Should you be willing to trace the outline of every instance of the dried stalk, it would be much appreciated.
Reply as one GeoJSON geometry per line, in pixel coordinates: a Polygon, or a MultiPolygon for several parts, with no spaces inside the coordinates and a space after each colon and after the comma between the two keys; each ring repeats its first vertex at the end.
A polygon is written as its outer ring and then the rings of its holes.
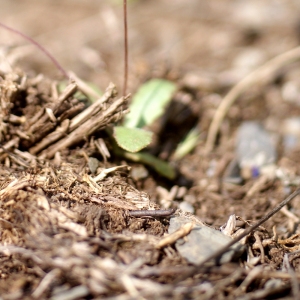
{"type": "Polygon", "coordinates": [[[156,246],[157,249],[160,249],[168,245],[170,245],[174,243],[179,239],[189,234],[194,227],[194,224],[192,223],[188,223],[184,225],[179,229],[173,233],[169,235],[160,241],[156,246]]]}
{"type": "MultiPolygon", "coordinates": [[[[110,84],[107,89],[104,95],[100,98],[93,104],[70,120],[67,119],[62,122],[60,126],[56,128],[56,130],[50,133],[45,137],[37,144],[30,148],[30,154],[36,154],[40,152],[56,142],[58,143],[62,143],[61,139],[66,138],[69,133],[74,132],[74,135],[69,139],[70,145],[73,144],[72,139],[74,139],[78,131],[78,129],[75,133],[76,129],[81,128],[80,126],[84,126],[83,129],[79,129],[79,134],[82,137],[88,135],[86,131],[80,131],[83,130],[88,130],[88,126],[94,126],[95,130],[97,129],[95,124],[91,124],[92,120],[96,122],[95,118],[101,121],[101,117],[97,114],[101,114],[101,110],[103,110],[103,104],[111,99],[116,93],[116,89],[114,85],[110,84]],[[83,124],[87,122],[86,126],[83,124]]],[[[76,91],[77,86],[73,83],[68,86],[63,94],[59,98],[58,102],[61,106],[61,103],[76,91]]],[[[61,118],[65,117],[69,114],[73,113],[74,107],[73,107],[61,115],[61,118]]],[[[58,105],[55,105],[54,112],[56,112],[59,107],[58,105]]],[[[54,126],[56,126],[52,123],[48,123],[54,126]]],[[[106,118],[104,114],[104,119],[106,118]]]]}
{"type": "MultiPolygon", "coordinates": [[[[103,111],[96,115],[95,116],[93,111],[90,111],[90,115],[85,115],[88,120],[79,127],[72,131],[64,138],[58,141],[58,142],[42,152],[41,157],[52,158],[55,154],[57,152],[81,141],[84,137],[89,136],[95,132],[106,127],[109,123],[118,121],[123,115],[127,111],[122,111],[118,113],[118,109],[122,106],[127,99],[122,97],[110,105],[107,110],[103,111]]],[[[71,130],[71,124],[69,130],[71,130]]]]}
{"type": "Polygon", "coordinates": [[[70,120],[66,120],[53,132],[52,132],[44,138],[41,142],[37,144],[29,150],[31,154],[36,154],[50,145],[54,143],[60,139],[67,134],[69,127],[70,120]]]}
{"type": "Polygon", "coordinates": [[[214,253],[213,253],[201,263],[198,267],[202,267],[208,262],[214,259],[218,258],[228,251],[229,251],[231,246],[232,246],[238,242],[264,223],[274,215],[282,208],[295,198],[296,196],[300,194],[300,189],[298,189],[290,195],[280,203],[273,209],[257,222],[252,226],[247,228],[246,230],[226,245],[214,253]]]}
{"type": "Polygon", "coordinates": [[[210,125],[207,138],[205,147],[206,153],[208,153],[213,150],[217,135],[220,128],[221,124],[229,109],[241,94],[252,86],[257,83],[265,82],[271,79],[274,74],[282,67],[295,61],[300,59],[300,47],[296,47],[296,48],[279,55],[265,63],[264,65],[250,73],[249,75],[244,78],[233,87],[223,99],[216,112],[210,125]]]}
{"type": "Polygon", "coordinates": [[[93,116],[97,114],[102,108],[103,110],[103,104],[109,100],[116,95],[116,88],[114,84],[110,83],[103,96],[81,113],[72,119],[70,125],[70,129],[68,130],[72,131],[78,127],[89,119],[93,116]]]}
{"type": "Polygon", "coordinates": [[[69,117],[73,116],[76,111],[78,112],[84,106],[77,100],[72,101],[74,102],[70,102],[70,98],[77,90],[77,85],[74,83],[70,83],[65,89],[61,95],[50,104],[47,105],[51,107],[44,108],[38,111],[34,117],[29,121],[27,132],[24,132],[25,136],[20,138],[22,139],[21,143],[23,147],[27,148],[34,147],[29,151],[33,154],[35,154],[39,151],[45,147],[43,140],[42,145],[35,145],[47,136],[47,135],[52,133],[61,122],[69,116],[69,117]]]}

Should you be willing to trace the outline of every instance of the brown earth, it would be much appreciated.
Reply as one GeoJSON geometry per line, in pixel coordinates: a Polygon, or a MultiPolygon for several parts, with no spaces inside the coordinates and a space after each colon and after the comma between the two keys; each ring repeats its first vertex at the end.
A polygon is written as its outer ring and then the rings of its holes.
{"type": "Polygon", "coordinates": [[[300,115],[299,53],[292,64],[288,59],[262,79],[258,75],[230,107],[221,125],[213,150],[207,152],[205,146],[210,125],[224,96],[242,79],[271,59],[298,46],[300,38],[299,2],[295,1],[200,1],[166,0],[132,1],[129,7],[129,42],[130,60],[129,91],[133,93],[146,79],[160,77],[177,82],[178,89],[166,114],[154,125],[155,141],[148,150],[176,167],[177,177],[173,180],[167,180],[150,169],[146,178],[135,178],[132,172],[142,166],[114,155],[114,146],[105,129],[123,117],[128,106],[127,100],[116,96],[116,90],[121,90],[123,78],[123,55],[122,6],[112,1],[43,1],[29,0],[17,1],[3,0],[0,12],[1,22],[22,31],[43,45],[67,70],[71,70],[85,82],[92,82],[106,92],[95,117],[90,114],[79,120],[88,110],[88,100],[74,97],[77,88],[87,94],[83,87],[71,83],[62,90],[58,88],[62,76],[41,52],[16,35],[1,29],[0,94],[0,241],[0,291],[2,299],[253,299],[296,299],[299,288],[299,196],[247,237],[248,252],[237,261],[208,268],[196,268],[182,257],[173,244],[157,247],[168,231],[170,217],[136,216],[131,211],[176,208],[175,215],[189,215],[178,208],[182,200],[192,205],[198,218],[209,226],[217,229],[226,223],[230,215],[235,214],[238,221],[236,229],[247,228],[269,212],[299,185],[299,145],[286,152],[283,143],[283,127],[285,120],[300,115]],[[259,120],[276,140],[278,155],[275,166],[284,176],[245,178],[241,184],[232,184],[223,180],[235,155],[236,128],[246,120],[259,120]],[[198,144],[192,153],[179,160],[173,158],[174,148],[194,125],[201,131],[198,144]],[[93,173],[89,164],[92,156],[101,162],[93,173]],[[101,150],[103,145],[109,149],[110,157],[101,150]],[[104,174],[100,180],[94,180],[98,174],[104,174]],[[113,87],[109,82],[115,82],[118,88],[113,87]],[[114,167],[109,173],[102,173],[114,167]]]}

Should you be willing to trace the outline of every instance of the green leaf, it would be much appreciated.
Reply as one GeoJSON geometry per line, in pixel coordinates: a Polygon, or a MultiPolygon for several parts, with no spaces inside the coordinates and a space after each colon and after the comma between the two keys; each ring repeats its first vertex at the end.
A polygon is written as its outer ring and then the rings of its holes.
{"type": "Polygon", "coordinates": [[[132,152],[137,152],[149,145],[151,142],[153,133],[142,129],[136,128],[129,128],[121,126],[118,126],[114,127],[114,131],[113,135],[118,145],[118,146],[127,151],[132,152]]]}
{"type": "Polygon", "coordinates": [[[168,163],[148,153],[144,152],[134,153],[133,153],[126,152],[122,153],[122,156],[133,161],[143,163],[149,166],[155,170],[156,172],[165,177],[171,180],[172,180],[176,177],[176,173],[174,168],[168,163]]]}
{"type": "Polygon", "coordinates": [[[183,157],[193,150],[196,146],[199,140],[199,136],[200,134],[198,129],[196,128],[192,128],[188,134],[186,136],[183,141],[179,143],[177,147],[173,156],[174,159],[177,160],[181,159],[183,157]]]}
{"type": "Polygon", "coordinates": [[[139,88],[137,92],[134,96],[132,102],[130,106],[130,113],[126,115],[124,122],[124,126],[133,128],[136,127],[141,128],[152,123],[155,120],[163,114],[165,109],[167,105],[171,100],[173,94],[176,89],[176,84],[167,80],[161,79],[152,79],[144,84],[139,88]]]}

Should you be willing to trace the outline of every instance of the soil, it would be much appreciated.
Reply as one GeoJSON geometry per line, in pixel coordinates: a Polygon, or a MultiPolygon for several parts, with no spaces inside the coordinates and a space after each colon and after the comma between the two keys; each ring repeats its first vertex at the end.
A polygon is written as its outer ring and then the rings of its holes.
{"type": "Polygon", "coordinates": [[[43,45],[68,70],[72,70],[80,80],[96,84],[105,94],[91,113],[88,97],[75,97],[77,89],[87,95],[86,87],[70,82],[62,89],[62,75],[45,56],[18,36],[1,28],[0,68],[0,299],[261,299],[297,299],[299,288],[299,223],[300,205],[298,197],[246,237],[247,251],[238,259],[229,263],[197,266],[183,258],[173,243],[156,247],[167,236],[171,216],[185,216],[193,220],[194,216],[182,210],[181,202],[190,203],[198,220],[217,230],[234,214],[237,222],[235,231],[248,228],[263,217],[298,187],[300,172],[299,144],[288,150],[284,142],[286,121],[300,115],[300,62],[288,61],[245,88],[226,113],[212,148],[207,152],[207,138],[214,116],[227,93],[250,73],[278,55],[286,53],[299,45],[300,37],[299,1],[254,0],[250,1],[226,0],[197,1],[137,0],[129,3],[129,91],[133,94],[143,82],[151,78],[164,78],[176,82],[178,89],[164,115],[152,127],[156,138],[147,150],[176,168],[176,179],[167,179],[147,167],[116,155],[109,133],[110,128],[126,114],[130,98],[117,97],[117,90],[122,91],[123,73],[123,50],[122,5],[117,1],[70,0],[52,1],[24,0],[20,2],[3,0],[0,12],[1,22],[25,33],[43,45]],[[276,145],[277,155],[272,175],[244,176],[238,184],[228,180],[230,166],[236,157],[236,133],[239,126],[249,120],[259,121],[270,134],[276,145]],[[174,159],[174,149],[193,126],[201,132],[194,151],[180,159],[174,159]],[[90,158],[96,158],[99,165],[93,169],[90,158]],[[146,176],[133,176],[136,170],[142,170],[146,176]],[[157,215],[146,216],[148,211],[156,211],[157,215]],[[99,174],[104,174],[100,180],[94,180],[99,174]],[[145,216],[138,216],[141,210],[145,211],[145,216]]]}

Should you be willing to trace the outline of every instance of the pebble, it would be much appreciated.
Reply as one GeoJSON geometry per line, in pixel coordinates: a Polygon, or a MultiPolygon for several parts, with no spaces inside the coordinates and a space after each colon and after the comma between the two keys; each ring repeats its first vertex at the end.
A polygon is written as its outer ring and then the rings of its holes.
{"type": "Polygon", "coordinates": [[[236,152],[237,158],[241,172],[244,176],[248,171],[254,176],[259,175],[262,167],[267,165],[274,164],[276,160],[277,156],[276,149],[274,144],[269,133],[263,129],[258,122],[252,121],[245,122],[239,127],[236,138],[236,152]]]}
{"type": "Polygon", "coordinates": [[[300,139],[300,117],[295,117],[293,118],[285,119],[282,125],[283,143],[284,148],[285,152],[291,150],[297,146],[299,145],[300,139]]]}
{"type": "Polygon", "coordinates": [[[193,206],[189,203],[185,201],[182,201],[179,205],[179,207],[182,211],[194,214],[195,210],[193,206]]]}
{"type": "Polygon", "coordinates": [[[300,82],[295,80],[293,81],[289,81],[283,84],[285,85],[282,86],[281,93],[282,97],[284,101],[296,104],[298,106],[300,106],[300,82]]]}
{"type": "Polygon", "coordinates": [[[143,179],[147,178],[149,175],[149,173],[147,169],[142,165],[138,166],[136,166],[132,167],[131,171],[130,172],[131,177],[135,180],[137,181],[143,179]]]}
{"type": "Polygon", "coordinates": [[[237,1],[235,4],[235,9],[232,17],[236,23],[243,27],[253,28],[257,30],[261,30],[265,27],[270,26],[274,26],[274,23],[280,24],[280,22],[293,22],[295,17],[294,13],[291,17],[291,12],[287,8],[283,1],[270,1],[252,0],[250,1],[237,1]]]}
{"type": "Polygon", "coordinates": [[[240,175],[240,170],[238,161],[235,159],[233,159],[226,168],[223,180],[225,182],[235,184],[241,184],[243,180],[243,179],[240,175]]]}
{"type": "MultiPolygon", "coordinates": [[[[217,251],[224,246],[229,243],[232,239],[219,231],[208,227],[204,225],[197,224],[193,230],[184,238],[179,240],[174,244],[178,252],[189,262],[193,264],[199,264],[202,262],[213,253],[217,251]]],[[[232,249],[221,256],[220,263],[225,263],[230,262],[233,258],[242,254],[244,248],[241,244],[237,243],[231,248],[232,249]]],[[[180,228],[185,224],[191,222],[192,220],[186,217],[172,217],[170,220],[170,224],[168,232],[170,234],[174,232],[180,228]]]]}
{"type": "Polygon", "coordinates": [[[93,157],[89,157],[88,164],[90,170],[92,174],[95,174],[97,170],[98,166],[99,168],[99,163],[100,163],[98,159],[93,157]]]}
{"type": "Polygon", "coordinates": [[[259,49],[249,47],[246,49],[241,51],[235,58],[233,62],[234,67],[241,70],[245,71],[245,73],[249,73],[252,70],[263,64],[266,59],[264,53],[259,49]]]}

